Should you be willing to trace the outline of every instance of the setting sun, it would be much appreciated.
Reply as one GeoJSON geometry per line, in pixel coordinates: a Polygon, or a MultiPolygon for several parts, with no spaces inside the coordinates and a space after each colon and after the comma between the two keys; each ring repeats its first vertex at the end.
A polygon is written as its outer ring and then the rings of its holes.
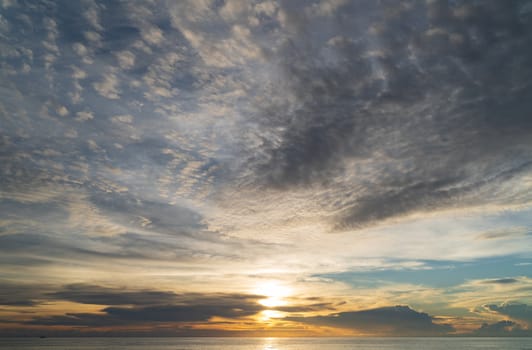
{"type": "Polygon", "coordinates": [[[273,318],[273,319],[277,318],[281,318],[283,317],[283,313],[273,310],[263,310],[260,314],[260,320],[264,322],[264,321],[268,321],[273,318]]]}
{"type": "Polygon", "coordinates": [[[288,303],[284,299],[292,294],[292,289],[284,285],[282,285],[276,281],[271,281],[259,285],[255,290],[255,293],[265,296],[266,298],[259,301],[260,304],[267,307],[274,307],[286,305],[288,303]]]}

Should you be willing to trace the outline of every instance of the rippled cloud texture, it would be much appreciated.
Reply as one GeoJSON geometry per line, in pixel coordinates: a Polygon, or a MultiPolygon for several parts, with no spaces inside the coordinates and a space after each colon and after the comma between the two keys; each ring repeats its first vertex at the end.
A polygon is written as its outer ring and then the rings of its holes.
{"type": "Polygon", "coordinates": [[[0,335],[142,335],[531,335],[532,325],[532,1],[523,0],[432,0],[356,1],[340,0],[42,1],[2,0],[0,12],[0,335]]]}

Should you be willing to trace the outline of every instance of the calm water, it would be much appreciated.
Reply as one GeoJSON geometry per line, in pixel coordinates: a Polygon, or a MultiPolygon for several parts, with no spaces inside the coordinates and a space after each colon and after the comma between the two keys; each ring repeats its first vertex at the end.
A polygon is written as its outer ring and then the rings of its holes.
{"type": "Polygon", "coordinates": [[[496,349],[519,350],[532,350],[532,338],[48,338],[44,339],[34,338],[0,338],[0,349],[20,349],[29,350],[33,349],[108,350],[213,350],[336,350],[354,349],[365,350],[384,350],[388,349],[409,350],[423,349],[442,350],[496,349]]]}

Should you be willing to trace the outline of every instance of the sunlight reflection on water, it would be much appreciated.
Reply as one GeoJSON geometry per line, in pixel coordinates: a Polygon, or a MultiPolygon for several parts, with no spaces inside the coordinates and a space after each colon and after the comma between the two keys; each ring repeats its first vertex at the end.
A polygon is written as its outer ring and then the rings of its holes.
{"type": "Polygon", "coordinates": [[[278,350],[278,348],[273,345],[265,345],[263,348],[263,350],[278,350]]]}
{"type": "Polygon", "coordinates": [[[44,349],[55,350],[210,350],[350,350],[354,349],[367,350],[504,350],[515,350],[532,349],[532,338],[49,338],[45,339],[33,338],[0,338],[0,349],[21,350],[40,350],[44,349]]]}
{"type": "Polygon", "coordinates": [[[265,338],[264,340],[264,344],[262,348],[262,350],[279,350],[276,345],[275,343],[276,339],[274,338],[265,338]]]}

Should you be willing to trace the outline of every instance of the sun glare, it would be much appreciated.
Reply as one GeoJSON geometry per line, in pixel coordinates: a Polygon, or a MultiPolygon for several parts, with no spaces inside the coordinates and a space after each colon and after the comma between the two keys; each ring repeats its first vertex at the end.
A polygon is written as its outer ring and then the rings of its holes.
{"type": "Polygon", "coordinates": [[[261,321],[270,321],[270,319],[281,318],[283,317],[283,313],[273,310],[263,310],[260,314],[261,317],[260,318],[261,321]]]}
{"type": "Polygon", "coordinates": [[[283,299],[290,295],[292,291],[289,287],[282,285],[278,282],[274,281],[263,283],[257,286],[255,293],[265,296],[266,298],[259,301],[260,304],[267,307],[274,307],[286,305],[288,303],[283,299]]]}

